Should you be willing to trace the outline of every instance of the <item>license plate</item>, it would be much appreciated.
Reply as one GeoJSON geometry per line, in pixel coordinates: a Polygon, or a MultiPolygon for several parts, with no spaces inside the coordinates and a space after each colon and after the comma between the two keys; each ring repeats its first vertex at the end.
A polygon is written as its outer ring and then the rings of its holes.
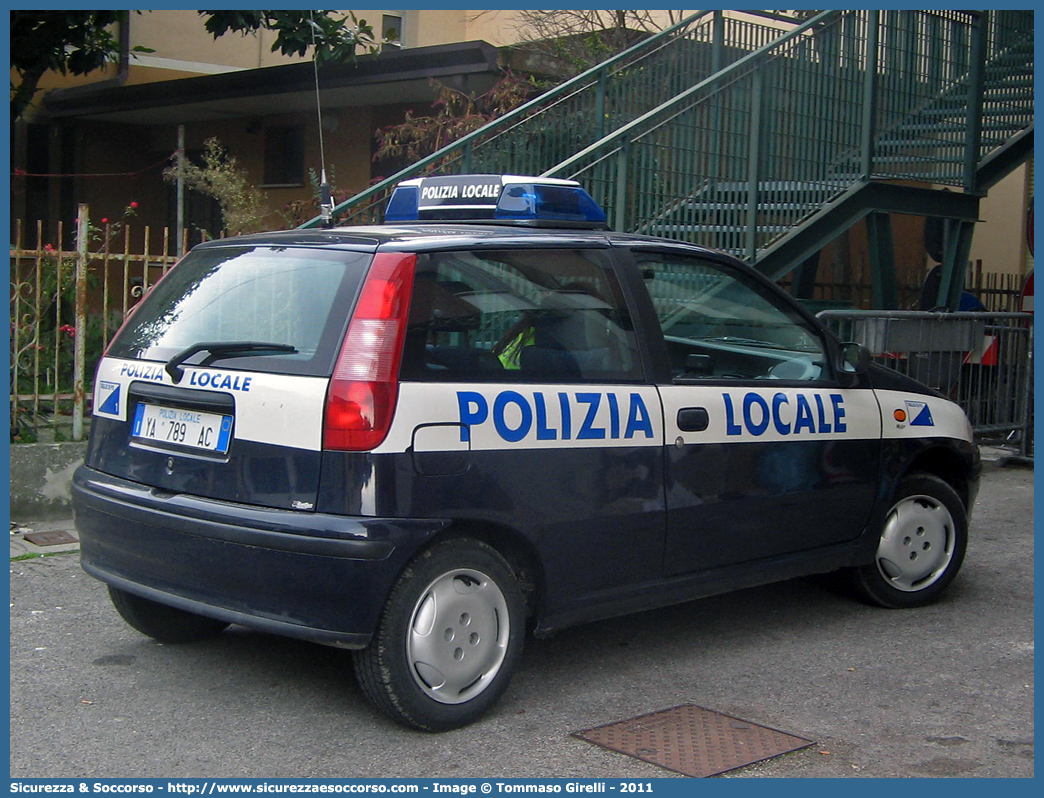
{"type": "Polygon", "coordinates": [[[137,404],[131,436],[140,441],[201,450],[223,454],[227,453],[231,436],[233,421],[232,416],[142,403],[137,404]]]}

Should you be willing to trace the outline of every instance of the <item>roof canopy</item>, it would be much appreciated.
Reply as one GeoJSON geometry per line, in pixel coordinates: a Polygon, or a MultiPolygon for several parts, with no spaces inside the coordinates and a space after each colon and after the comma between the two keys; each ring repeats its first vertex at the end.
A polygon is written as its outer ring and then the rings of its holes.
{"type": "MultiPolygon", "coordinates": [[[[49,92],[43,100],[47,115],[52,119],[73,118],[147,125],[171,124],[296,112],[315,111],[315,77],[311,61],[286,65],[131,85],[111,81],[49,92]]],[[[430,79],[436,78],[469,91],[488,89],[498,77],[498,50],[484,41],[469,42],[405,49],[390,49],[376,56],[361,56],[355,64],[325,65],[319,71],[320,97],[323,108],[430,101],[431,95],[430,79]]]]}

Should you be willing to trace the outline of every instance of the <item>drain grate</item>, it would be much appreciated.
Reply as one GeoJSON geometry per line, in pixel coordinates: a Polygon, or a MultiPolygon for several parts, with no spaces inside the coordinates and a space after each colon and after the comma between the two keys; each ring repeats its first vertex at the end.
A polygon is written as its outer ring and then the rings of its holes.
{"type": "Polygon", "coordinates": [[[812,741],[694,705],[682,705],[677,707],[574,733],[572,736],[691,777],[709,777],[812,745],[812,741]]]}
{"type": "Polygon", "coordinates": [[[69,544],[78,542],[76,537],[66,531],[60,530],[37,532],[24,534],[23,538],[27,541],[37,546],[51,546],[69,544]]]}

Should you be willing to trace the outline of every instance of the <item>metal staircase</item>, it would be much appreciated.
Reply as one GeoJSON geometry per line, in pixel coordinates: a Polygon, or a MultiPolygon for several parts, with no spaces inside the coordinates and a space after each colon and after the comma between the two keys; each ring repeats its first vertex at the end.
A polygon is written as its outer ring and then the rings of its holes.
{"type": "MultiPolygon", "coordinates": [[[[401,180],[432,174],[478,173],[539,174],[675,96],[696,81],[703,80],[729,64],[772,41],[793,22],[770,12],[754,12],[743,20],[727,17],[720,11],[700,11],[565,82],[338,205],[333,212],[338,224],[379,223],[392,189],[401,180]]],[[[320,226],[320,217],[306,222],[302,227],[320,226]]]]}
{"type": "Polygon", "coordinates": [[[389,188],[399,180],[423,174],[471,172],[533,173],[578,179],[606,209],[614,229],[650,233],[730,251],[777,279],[788,274],[854,222],[866,218],[871,232],[871,260],[877,268],[879,308],[895,301],[889,286],[891,235],[888,213],[909,213],[953,219],[944,265],[943,293],[957,297],[981,194],[1033,153],[1033,11],[825,11],[801,25],[782,29],[774,19],[743,23],[716,12],[702,12],[570,81],[339,206],[339,222],[378,221],[389,188]]]}

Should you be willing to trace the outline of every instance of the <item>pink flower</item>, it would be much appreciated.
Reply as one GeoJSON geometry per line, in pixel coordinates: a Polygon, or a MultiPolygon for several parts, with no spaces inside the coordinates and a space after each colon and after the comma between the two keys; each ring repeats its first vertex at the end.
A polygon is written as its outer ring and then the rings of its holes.
{"type": "Polygon", "coordinates": [[[130,207],[135,210],[138,206],[138,202],[136,201],[130,201],[130,207]]]}
{"type": "Polygon", "coordinates": [[[44,250],[48,252],[55,252],[54,248],[52,244],[49,243],[44,245],[44,250]]]}
{"type": "Polygon", "coordinates": [[[102,218],[101,221],[102,224],[107,224],[109,223],[109,219],[107,218],[102,218]]]}
{"type": "Polygon", "coordinates": [[[64,324],[59,327],[59,331],[68,334],[71,338],[75,338],[76,330],[74,326],[68,324],[64,324]]]}

